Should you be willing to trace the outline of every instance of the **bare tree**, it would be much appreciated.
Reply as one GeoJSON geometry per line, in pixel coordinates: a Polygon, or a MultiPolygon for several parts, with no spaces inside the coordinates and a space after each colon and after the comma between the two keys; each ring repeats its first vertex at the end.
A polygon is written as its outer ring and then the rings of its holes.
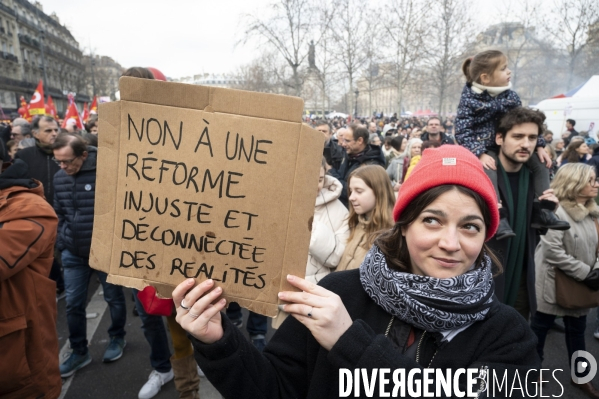
{"type": "Polygon", "coordinates": [[[423,54],[423,49],[430,31],[430,26],[426,20],[430,6],[430,0],[389,0],[384,9],[382,21],[387,40],[391,42],[390,52],[393,65],[393,72],[397,94],[397,109],[400,114],[403,108],[404,91],[411,77],[414,68],[418,60],[423,54]]]}
{"type": "Polygon", "coordinates": [[[553,11],[545,15],[543,27],[556,44],[568,54],[568,72],[567,87],[571,88],[575,74],[575,70],[584,51],[588,46],[593,44],[594,38],[589,37],[589,33],[598,22],[599,18],[599,2],[596,0],[554,0],[554,4],[553,11]]]}
{"type": "Polygon", "coordinates": [[[242,42],[246,43],[249,38],[256,37],[282,57],[292,70],[292,80],[288,83],[292,88],[295,95],[300,96],[303,83],[299,67],[308,55],[308,42],[312,37],[312,26],[318,9],[311,0],[280,0],[270,6],[273,12],[271,18],[262,18],[256,15],[245,15],[248,21],[245,36],[242,42]]]}
{"type": "Polygon", "coordinates": [[[316,50],[315,60],[321,93],[321,109],[323,117],[327,109],[330,108],[330,100],[333,88],[339,81],[339,64],[336,59],[332,54],[334,46],[334,40],[331,23],[333,14],[337,5],[336,1],[330,2],[326,0],[319,5],[320,9],[318,23],[320,42],[316,50]]]}
{"type": "Polygon", "coordinates": [[[239,67],[236,73],[238,80],[236,88],[252,91],[283,94],[288,94],[289,87],[283,83],[287,78],[285,75],[285,66],[278,62],[276,55],[272,53],[264,53],[249,63],[239,67]]]}
{"type": "MultiPolygon", "coordinates": [[[[366,51],[372,32],[373,25],[364,16],[369,15],[368,10],[369,5],[368,0],[340,0],[339,5],[340,12],[337,13],[332,21],[335,43],[334,56],[343,67],[347,77],[349,85],[349,92],[351,96],[354,91],[354,86],[358,71],[365,66],[367,59],[367,55],[366,51]]],[[[354,101],[354,112],[357,108],[357,95],[354,101]]]]}
{"type": "Polygon", "coordinates": [[[440,114],[444,112],[444,106],[448,92],[451,86],[455,84],[459,76],[460,64],[468,38],[473,37],[474,27],[470,15],[471,5],[464,0],[434,0],[432,4],[433,11],[429,16],[434,21],[432,30],[429,57],[431,63],[433,82],[437,97],[437,109],[440,114]]]}

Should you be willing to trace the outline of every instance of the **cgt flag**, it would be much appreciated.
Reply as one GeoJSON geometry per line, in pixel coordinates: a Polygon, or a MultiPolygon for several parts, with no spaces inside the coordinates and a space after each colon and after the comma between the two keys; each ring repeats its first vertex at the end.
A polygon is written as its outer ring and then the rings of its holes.
{"type": "Polygon", "coordinates": [[[97,98],[95,95],[94,97],[90,107],[90,114],[97,114],[98,106],[97,102],[97,98]]]}
{"type": "Polygon", "coordinates": [[[31,122],[32,118],[29,112],[29,106],[26,102],[24,97],[22,95],[20,98],[20,103],[21,107],[18,110],[18,112],[22,118],[26,119],[29,122],[31,122]]]}
{"type": "Polygon", "coordinates": [[[38,84],[37,88],[30,102],[29,107],[29,111],[30,115],[45,115],[46,113],[44,101],[43,81],[41,79],[38,84]]]}
{"type": "Polygon", "coordinates": [[[74,101],[69,104],[69,105],[67,110],[63,121],[62,128],[66,128],[68,123],[69,123],[69,120],[74,120],[74,124],[79,128],[77,129],[83,130],[83,124],[74,101]]]}
{"type": "Polygon", "coordinates": [[[53,104],[53,100],[51,96],[48,96],[48,100],[46,106],[46,112],[49,116],[50,115],[56,119],[58,114],[54,102],[53,104]]]}
{"type": "Polygon", "coordinates": [[[88,119],[89,119],[90,113],[89,111],[87,102],[84,102],[84,107],[83,112],[81,117],[84,123],[87,123],[88,119]]]}

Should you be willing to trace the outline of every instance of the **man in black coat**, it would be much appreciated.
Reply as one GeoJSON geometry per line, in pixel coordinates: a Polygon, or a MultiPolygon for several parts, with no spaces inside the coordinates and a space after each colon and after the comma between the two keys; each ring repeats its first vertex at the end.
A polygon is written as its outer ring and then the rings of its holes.
{"type": "Polygon", "coordinates": [[[29,167],[29,177],[38,180],[43,184],[45,197],[48,202],[52,204],[54,194],[53,181],[54,175],[61,169],[52,159],[53,157],[52,146],[59,132],[58,124],[54,118],[49,116],[43,116],[33,119],[32,131],[36,142],[35,146],[22,149],[15,156],[16,159],[21,159],[27,163],[29,167]]]}
{"type": "Polygon", "coordinates": [[[360,166],[366,164],[375,164],[385,167],[385,158],[380,146],[369,144],[369,131],[361,125],[351,125],[348,130],[341,134],[342,137],[338,137],[340,145],[345,149],[347,156],[338,168],[333,168],[328,171],[328,174],[336,178],[342,183],[343,187],[342,193],[339,199],[347,208],[348,204],[348,178],[352,172],[360,166]]]}
{"type": "Polygon", "coordinates": [[[527,321],[536,310],[535,273],[534,252],[539,240],[539,233],[545,233],[532,227],[535,223],[532,215],[540,214],[539,206],[554,211],[557,207],[559,202],[552,189],[546,190],[540,198],[539,202],[535,202],[534,189],[531,170],[525,165],[534,152],[539,135],[543,130],[544,114],[539,111],[518,107],[507,113],[501,120],[496,137],[496,143],[499,147],[498,152],[498,185],[502,205],[505,210],[512,229],[516,233],[515,237],[501,240],[491,239],[488,244],[500,259],[504,272],[495,278],[495,293],[500,301],[515,308],[527,321]]]}
{"type": "Polygon", "coordinates": [[[431,117],[427,123],[426,132],[420,137],[422,141],[430,141],[439,143],[440,145],[449,144],[455,144],[455,139],[451,136],[442,132],[441,131],[441,120],[437,117],[431,117]]]}
{"type": "MultiPolygon", "coordinates": [[[[94,215],[97,148],[88,147],[82,137],[74,134],[63,133],[59,135],[52,147],[56,161],[61,169],[54,177],[55,190],[54,208],[58,217],[58,225],[57,248],[62,251],[62,262],[64,271],[70,346],[73,350],[72,354],[60,367],[61,375],[64,379],[91,362],[86,331],[86,315],[87,293],[90,277],[93,271],[89,265],[89,261],[94,215]]],[[[96,271],[104,289],[104,297],[110,308],[112,323],[108,330],[110,342],[105,351],[103,361],[110,362],[117,360],[122,356],[125,343],[126,306],[122,287],[107,283],[107,273],[96,271]]]]}
{"type": "MultiPolygon", "coordinates": [[[[36,179],[42,183],[46,201],[51,205],[53,205],[54,192],[53,177],[61,169],[53,160],[52,146],[59,132],[58,124],[54,118],[50,116],[41,116],[34,119],[32,125],[32,132],[36,142],[35,146],[22,149],[15,154],[15,159],[22,159],[28,166],[28,178],[36,179]]],[[[60,264],[56,258],[52,266],[50,274],[50,278],[56,282],[57,288],[57,299],[64,297],[64,281],[60,267],[60,264]]],[[[28,129],[28,123],[24,124],[20,124],[18,128],[23,128],[28,129]]]]}

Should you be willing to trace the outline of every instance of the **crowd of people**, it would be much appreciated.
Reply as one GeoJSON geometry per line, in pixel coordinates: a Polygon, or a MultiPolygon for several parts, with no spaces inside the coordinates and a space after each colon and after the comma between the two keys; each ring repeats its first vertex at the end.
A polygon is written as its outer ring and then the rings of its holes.
{"type": "MultiPolygon", "coordinates": [[[[544,113],[523,106],[511,85],[507,58],[499,51],[486,51],[464,61],[463,70],[467,82],[455,117],[373,117],[309,121],[325,137],[305,276],[287,276],[288,282],[299,291],[280,292],[280,314],[270,322],[277,331],[269,343],[266,339],[268,317],[251,312],[246,327],[251,339],[243,337],[241,308],[220,298],[223,290],[212,281],[185,280],[173,292],[173,303],[164,315],[149,312],[142,297],[134,290],[135,310],[141,319],[153,370],[138,397],[151,398],[172,378],[181,398],[198,398],[199,376],[204,374],[225,398],[339,397],[338,369],[398,369],[490,367],[509,376],[541,368],[546,335],[558,316],[563,318],[568,360],[584,347],[588,312],[599,304],[599,209],[596,202],[599,185],[599,145],[585,133],[574,131],[575,121],[568,120],[568,130],[558,135],[546,130],[544,113]],[[174,355],[170,352],[167,334],[172,336],[174,355]],[[564,284],[574,287],[564,294],[564,284]]],[[[0,342],[11,362],[0,362],[0,397],[59,397],[61,381],[92,362],[87,346],[85,313],[88,283],[93,270],[89,266],[97,161],[97,118],[89,119],[84,132],[73,131],[73,124],[62,130],[54,118],[44,115],[29,122],[17,118],[0,132],[0,157],[4,163],[0,181],[0,297],[0,323],[8,323],[0,342]],[[61,365],[57,365],[56,306],[41,297],[65,298],[71,354],[61,365]]],[[[95,271],[103,287],[112,322],[103,362],[114,362],[124,354],[126,309],[122,287],[108,283],[104,272],[95,271]]],[[[591,382],[581,383],[571,382],[591,398],[599,398],[599,392],[591,382]]],[[[150,70],[132,67],[124,75],[153,80],[150,70]]]]}

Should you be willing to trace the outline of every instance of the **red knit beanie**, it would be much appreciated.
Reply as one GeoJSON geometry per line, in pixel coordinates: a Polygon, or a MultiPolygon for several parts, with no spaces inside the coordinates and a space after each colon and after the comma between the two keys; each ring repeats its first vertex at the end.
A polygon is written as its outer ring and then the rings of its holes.
{"type": "Polygon", "coordinates": [[[437,148],[429,148],[424,151],[421,159],[414,168],[408,179],[401,187],[398,198],[393,211],[394,221],[398,221],[404,209],[417,197],[423,192],[434,187],[442,185],[459,185],[470,189],[479,194],[487,204],[490,212],[491,218],[486,240],[490,239],[495,233],[499,223],[498,200],[493,185],[484,171],[481,163],[469,150],[458,145],[443,145],[437,148]]]}

